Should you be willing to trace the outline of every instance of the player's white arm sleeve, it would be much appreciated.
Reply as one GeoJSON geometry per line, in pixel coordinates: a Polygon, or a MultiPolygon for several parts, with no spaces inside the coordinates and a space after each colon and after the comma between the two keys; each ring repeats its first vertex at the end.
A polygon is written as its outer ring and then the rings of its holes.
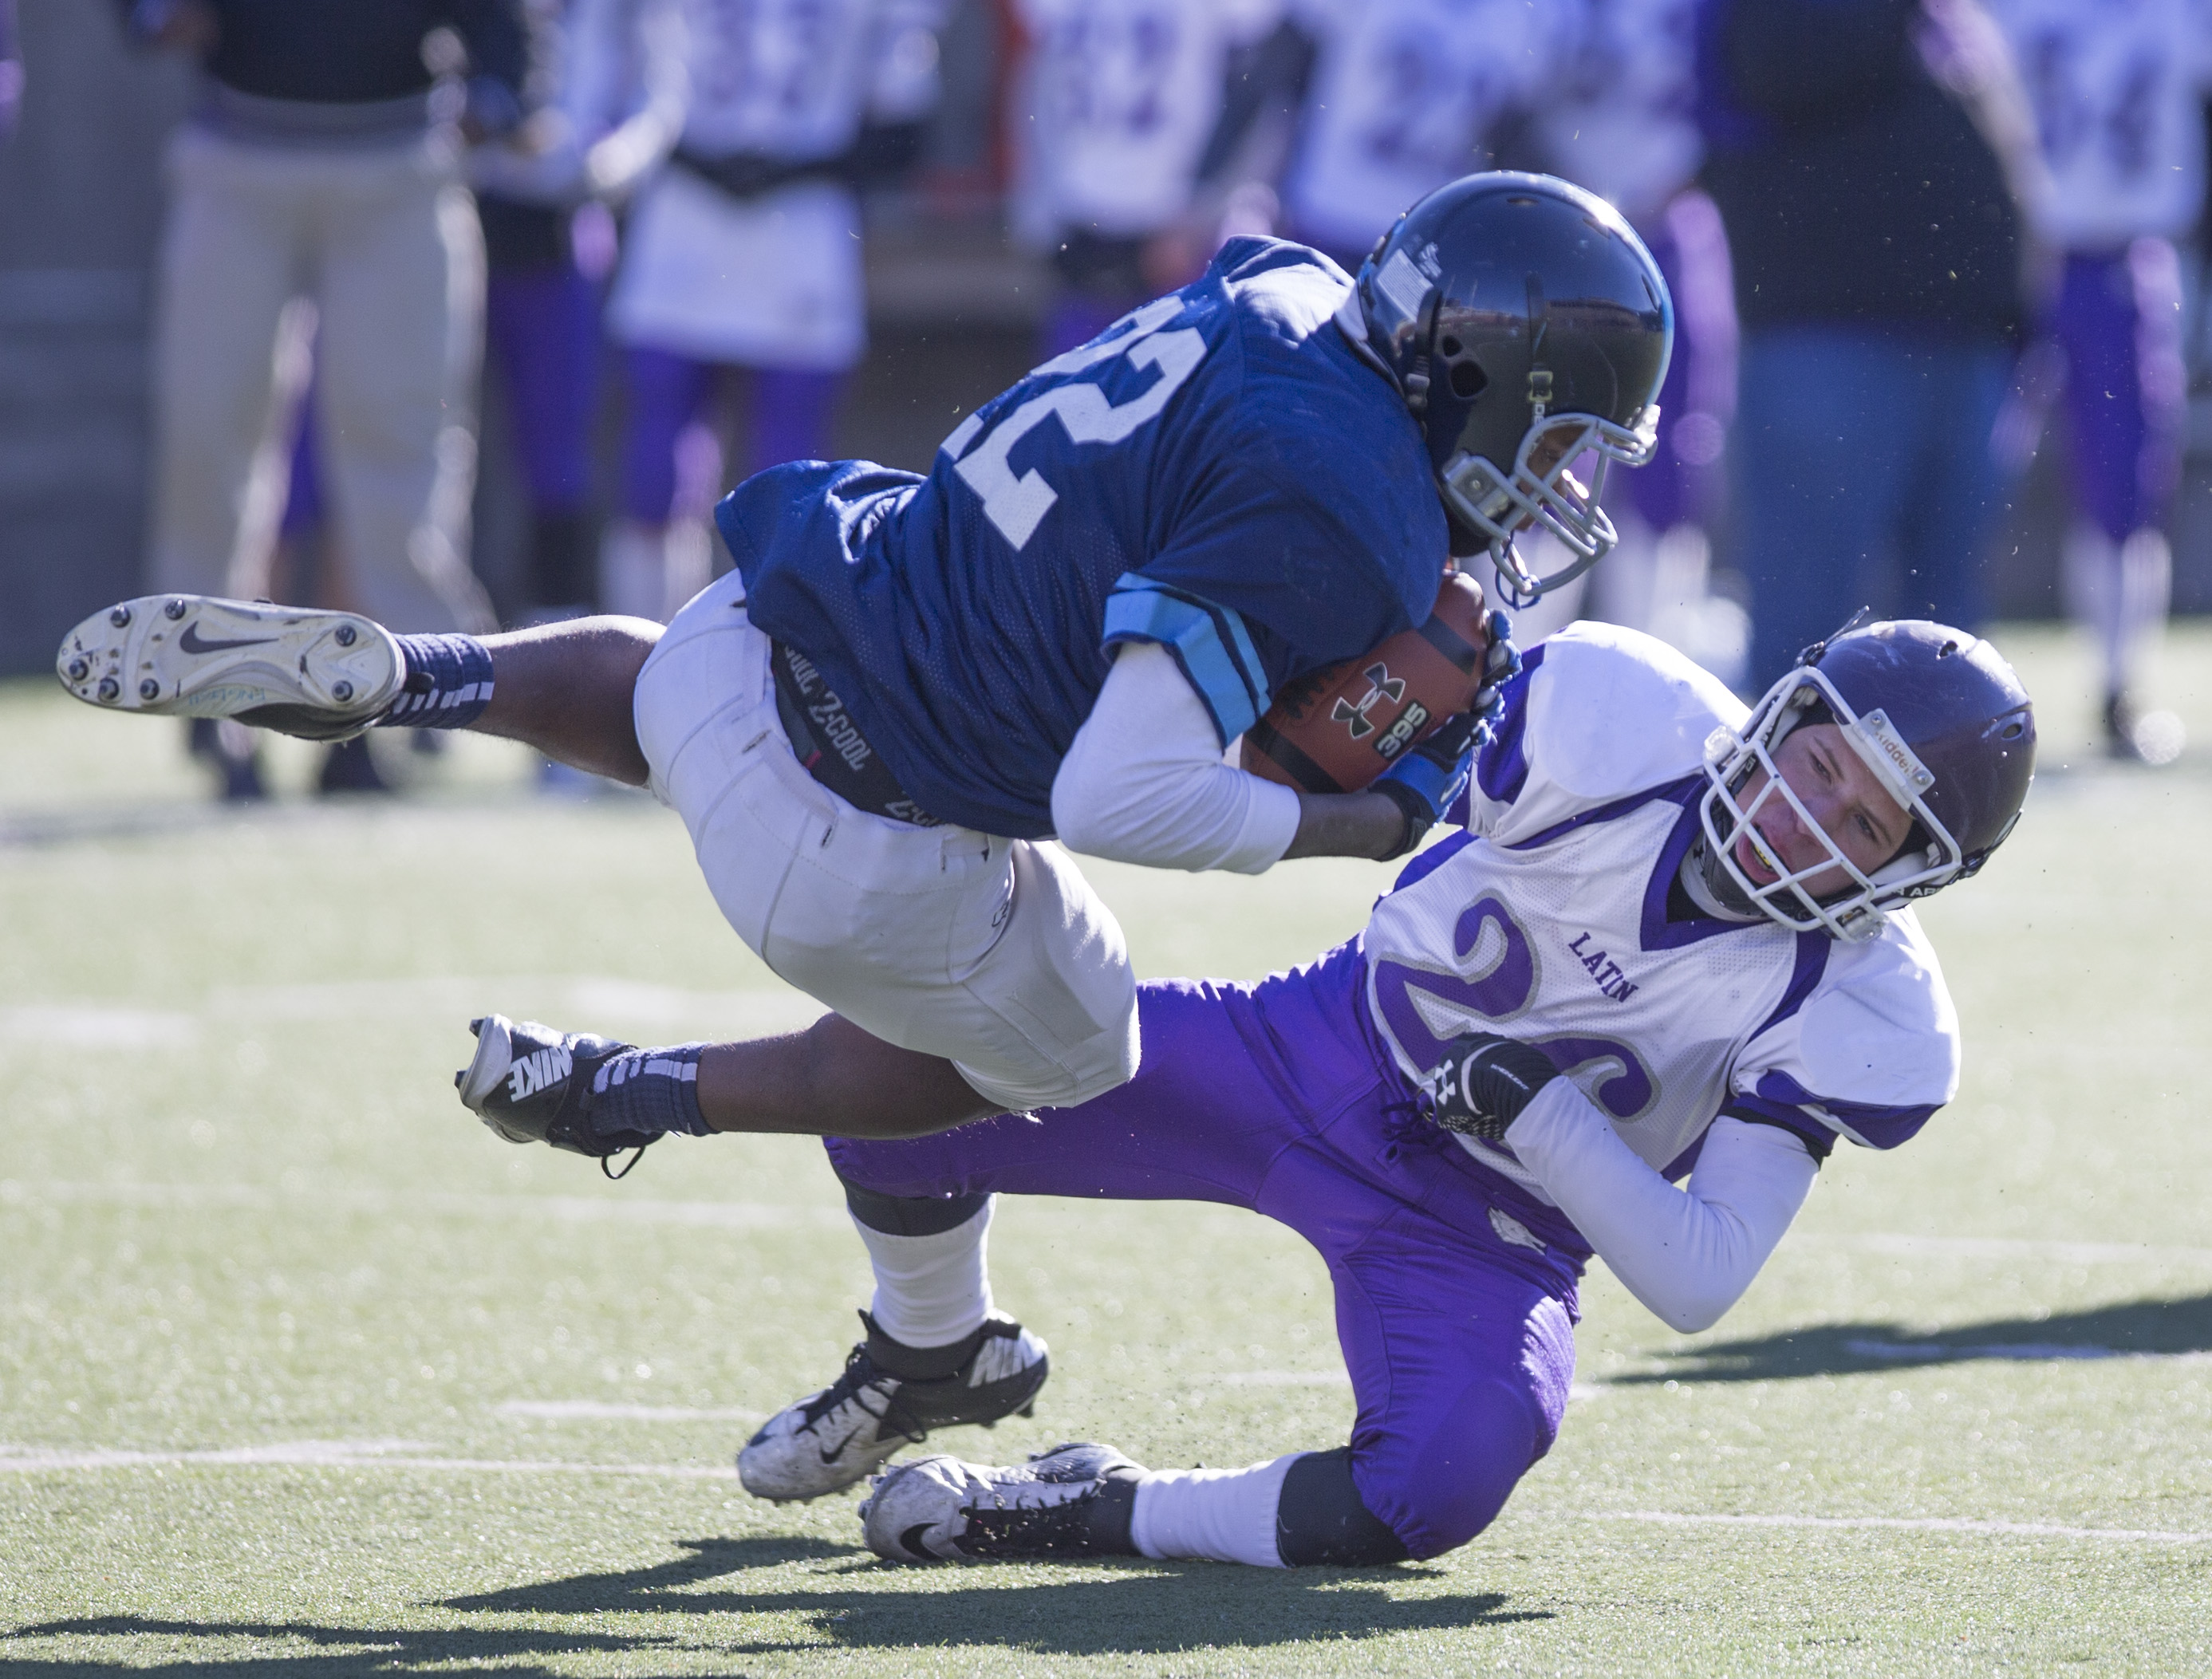
{"type": "Polygon", "coordinates": [[[1711,1327],[1741,1297],[1800,1209],[1819,1169],[1802,1141],[1781,1128],[1722,1117],[1715,1119],[1686,1186],[1678,1189],[1629,1148],[1589,1099],[1564,1077],[1548,1083],[1506,1132],[1506,1141],[1631,1293],[1670,1326],[1685,1333],[1711,1327]]]}
{"type": "Polygon", "coordinates": [[[1212,716],[1170,654],[1157,642],[1122,642],[1105,684],[1054,777],[1051,804],[1058,839],[1070,849],[1087,855],[1159,867],[1259,873],[1280,860],[1297,830],[1301,806],[1295,790],[1249,775],[1224,761],[1212,716]]]}

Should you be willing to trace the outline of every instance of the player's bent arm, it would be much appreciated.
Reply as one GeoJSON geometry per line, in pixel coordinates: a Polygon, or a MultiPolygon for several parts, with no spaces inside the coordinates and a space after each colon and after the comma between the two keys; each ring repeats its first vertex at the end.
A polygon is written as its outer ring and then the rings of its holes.
{"type": "Polygon", "coordinates": [[[1669,1325],[1685,1334],[1711,1327],[1742,1296],[1801,1208],[1819,1169],[1802,1140],[1779,1127],[1716,1118],[1687,1184],[1678,1189],[1627,1147],[1602,1113],[1566,1078],[1546,1085],[1507,1131],[1505,1139],[1630,1292],[1669,1325]]]}
{"type": "Polygon", "coordinates": [[[1284,856],[1300,825],[1300,800],[1295,790],[1259,779],[1224,762],[1213,717],[1166,649],[1155,642],[1121,642],[1106,682],[1055,776],[1051,799],[1055,830],[1062,844],[1079,853],[1154,867],[1258,873],[1284,856]]]}

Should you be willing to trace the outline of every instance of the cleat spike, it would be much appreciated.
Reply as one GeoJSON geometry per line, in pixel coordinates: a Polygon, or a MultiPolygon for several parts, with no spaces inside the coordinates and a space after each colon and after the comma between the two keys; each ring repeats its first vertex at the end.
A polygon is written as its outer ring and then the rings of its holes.
{"type": "Polygon", "coordinates": [[[140,699],[149,702],[158,697],[161,691],[161,684],[151,677],[141,680],[138,690],[140,699]]]}
{"type": "Polygon", "coordinates": [[[112,676],[102,678],[96,690],[97,697],[102,703],[113,703],[120,696],[120,684],[112,676]]]}
{"type": "Polygon", "coordinates": [[[71,660],[67,667],[67,673],[70,680],[76,682],[84,681],[90,675],[90,667],[87,660],[80,657],[71,660]]]}
{"type": "Polygon", "coordinates": [[[343,704],[351,701],[354,691],[353,685],[349,681],[339,680],[332,684],[331,691],[334,699],[343,704]]]}
{"type": "Polygon", "coordinates": [[[188,610],[187,601],[180,598],[173,598],[166,603],[163,609],[165,617],[172,621],[180,620],[188,610]]]}
{"type": "Polygon", "coordinates": [[[114,627],[119,629],[127,627],[132,622],[132,612],[128,604],[116,605],[108,615],[109,622],[114,627]]]}
{"type": "Polygon", "coordinates": [[[357,632],[352,624],[340,624],[335,633],[335,638],[340,647],[351,647],[357,639],[357,632]]]}

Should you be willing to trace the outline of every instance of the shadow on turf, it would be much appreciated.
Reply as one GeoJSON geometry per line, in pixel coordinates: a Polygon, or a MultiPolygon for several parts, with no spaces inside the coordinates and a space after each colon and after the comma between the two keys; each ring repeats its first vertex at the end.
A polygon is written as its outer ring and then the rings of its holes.
{"type": "MultiPolygon", "coordinates": [[[[848,1548],[808,1538],[680,1541],[687,1555],[660,1565],[447,1600],[439,1607],[471,1612],[587,1614],[623,1610],[707,1615],[793,1613],[804,1616],[835,1646],[860,1649],[983,1643],[1058,1654],[1161,1652],[1212,1647],[1264,1647],[1316,1638],[1356,1639],[1394,1633],[1549,1619],[1548,1612],[1507,1611],[1503,1593],[1398,1599],[1382,1582],[1441,1578],[1441,1571],[1410,1566],[1381,1572],[1325,1568],[1285,1572],[1168,1563],[1099,1562],[1046,1582],[983,1572],[912,1571],[916,1590],[889,1585],[909,1572],[856,1558],[841,1573],[859,1579],[842,1588],[834,1574],[811,1589],[699,1591],[699,1583],[806,1558],[854,1557],[848,1548]]],[[[814,1643],[775,1643],[721,1647],[731,1653],[752,1654],[821,1647],[814,1643]]]]}
{"type": "Polygon", "coordinates": [[[2212,1351],[2212,1295],[2172,1300],[2143,1300],[2039,1318],[1995,1320],[1919,1335],[1882,1322],[1829,1324],[1763,1337],[1716,1343],[1672,1356],[1666,1370],[1610,1378],[1612,1385],[1647,1384],[1668,1381],[1730,1382],[1887,1372],[1979,1360],[2051,1362],[2212,1351]]]}
{"type": "MultiPolygon", "coordinates": [[[[981,1572],[913,1571],[915,1590],[889,1584],[908,1572],[855,1559],[851,1548],[808,1538],[680,1541],[686,1555],[662,1564],[448,1599],[436,1607],[466,1613],[582,1615],[616,1613],[800,1615],[815,1637],[794,1640],[708,1645],[720,1656],[987,1644],[1057,1655],[1170,1652],[1216,1647],[1262,1648],[1314,1639],[1340,1639],[1550,1619],[1548,1611],[1507,1611],[1500,1592],[1396,1599],[1381,1582],[1439,1579],[1441,1571],[1403,1566],[1383,1573],[1324,1568],[1284,1572],[1201,1565],[1096,1563],[1049,1581],[981,1572]],[[796,1561],[847,1560],[813,1589],[700,1591],[699,1584],[796,1561]]],[[[11,1637],[106,1637],[170,1640],[172,1662],[148,1665],[143,1646],[106,1662],[0,1658],[0,1679],[56,1679],[61,1673],[106,1671],[281,1679],[293,1673],[362,1679],[424,1664],[490,1663],[522,1679],[555,1672],[528,1659],[605,1652],[645,1657],[702,1646],[673,1637],[499,1627],[380,1629],[300,1624],[167,1621],[113,1615],[20,1627],[11,1637]],[[274,1638],[317,1646],[314,1655],[229,1658],[174,1647],[177,1641],[274,1638]]]]}

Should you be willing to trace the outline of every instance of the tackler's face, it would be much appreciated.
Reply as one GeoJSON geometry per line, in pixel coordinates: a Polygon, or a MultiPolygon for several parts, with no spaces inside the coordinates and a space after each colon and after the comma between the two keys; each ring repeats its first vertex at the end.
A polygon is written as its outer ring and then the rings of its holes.
{"type": "Polygon", "coordinates": [[[1834,723],[1806,723],[1793,728],[1771,753],[1789,797],[1762,797],[1771,780],[1764,767],[1754,767],[1730,800],[1747,820],[1730,847],[1735,862],[1755,885],[1769,885],[1788,874],[1815,897],[1826,897],[1852,884],[1848,872],[1834,860],[1838,855],[1862,875],[1871,875],[1897,854],[1910,834],[1911,818],[1834,723]]]}

